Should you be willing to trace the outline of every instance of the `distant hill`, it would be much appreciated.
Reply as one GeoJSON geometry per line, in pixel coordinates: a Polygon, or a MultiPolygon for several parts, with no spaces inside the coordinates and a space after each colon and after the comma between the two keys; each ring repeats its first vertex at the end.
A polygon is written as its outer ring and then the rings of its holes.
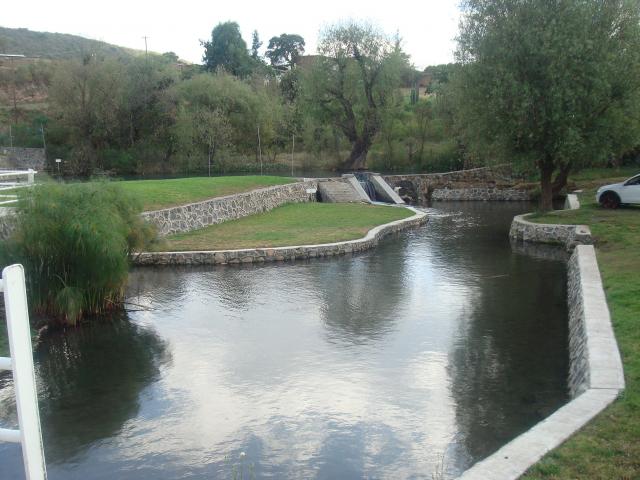
{"type": "Polygon", "coordinates": [[[13,54],[21,54],[31,57],[37,57],[55,59],[80,58],[88,53],[99,53],[105,56],[122,57],[142,54],[142,51],[122,47],[111,44],[74,35],[58,33],[38,32],[22,28],[17,29],[0,27],[0,53],[13,54]]]}

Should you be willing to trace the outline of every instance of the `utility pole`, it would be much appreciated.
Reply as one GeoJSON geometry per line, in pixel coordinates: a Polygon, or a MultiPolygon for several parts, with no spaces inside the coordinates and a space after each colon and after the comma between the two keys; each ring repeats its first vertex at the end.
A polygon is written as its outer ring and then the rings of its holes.
{"type": "Polygon", "coordinates": [[[291,174],[293,178],[294,172],[294,159],[295,139],[295,134],[292,134],[292,141],[291,160],[291,174]]]}
{"type": "Polygon", "coordinates": [[[150,37],[146,36],[141,37],[144,39],[145,43],[145,56],[148,57],[148,54],[147,39],[150,37]]]}
{"type": "Polygon", "coordinates": [[[46,159],[46,143],[44,130],[44,126],[42,123],[40,127],[42,141],[45,157],[46,159]]]}
{"type": "Polygon", "coordinates": [[[259,155],[260,169],[260,174],[262,177],[263,173],[263,166],[262,157],[261,146],[260,129],[258,124],[257,128],[258,146],[259,155]]]}
{"type": "Polygon", "coordinates": [[[12,125],[10,123],[9,128],[9,132],[10,146],[12,149],[13,145],[12,129],[12,125]]]}

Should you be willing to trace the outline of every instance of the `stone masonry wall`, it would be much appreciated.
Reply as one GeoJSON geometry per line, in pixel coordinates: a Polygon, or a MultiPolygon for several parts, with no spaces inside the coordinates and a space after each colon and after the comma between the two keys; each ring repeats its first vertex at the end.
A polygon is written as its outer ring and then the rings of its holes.
{"type": "Polygon", "coordinates": [[[230,220],[267,211],[287,203],[295,203],[315,201],[315,193],[308,193],[307,189],[317,189],[317,180],[307,180],[300,182],[275,186],[227,196],[214,198],[200,202],[154,211],[143,212],[142,217],[146,220],[156,225],[161,236],[177,233],[186,232],[230,220]]]}
{"type": "Polygon", "coordinates": [[[0,147],[0,168],[15,169],[29,169],[40,170],[44,169],[46,160],[45,151],[43,148],[2,147],[0,147]]]}
{"type": "Polygon", "coordinates": [[[569,354],[570,358],[569,385],[569,390],[572,397],[576,397],[587,389],[589,385],[589,372],[588,355],[586,349],[586,332],[584,326],[584,306],[581,287],[580,276],[580,269],[578,263],[578,255],[574,252],[568,263],[568,295],[569,317],[569,354]]]}
{"type": "Polygon", "coordinates": [[[428,222],[426,213],[408,207],[416,214],[411,217],[376,227],[368,232],[366,236],[360,239],[348,241],[317,245],[232,250],[210,251],[160,252],[148,252],[139,254],[133,258],[133,262],[138,265],[182,265],[241,264],[306,259],[339,255],[354,253],[372,248],[378,244],[379,240],[389,234],[428,222]]]}
{"type": "Polygon", "coordinates": [[[500,165],[492,167],[486,167],[442,173],[403,175],[383,175],[384,180],[394,188],[399,187],[405,190],[411,190],[415,201],[446,200],[465,200],[474,201],[479,200],[526,201],[531,200],[531,195],[527,190],[514,188],[514,182],[510,165],[500,165]]]}
{"type": "Polygon", "coordinates": [[[593,244],[593,239],[589,227],[584,225],[544,224],[530,222],[526,219],[530,214],[525,214],[514,217],[511,226],[509,235],[511,239],[516,241],[562,245],[571,250],[578,244],[593,244]]]}
{"type": "Polygon", "coordinates": [[[529,201],[531,198],[529,193],[525,190],[510,188],[472,187],[471,188],[439,189],[432,190],[431,200],[448,201],[529,201]]]}

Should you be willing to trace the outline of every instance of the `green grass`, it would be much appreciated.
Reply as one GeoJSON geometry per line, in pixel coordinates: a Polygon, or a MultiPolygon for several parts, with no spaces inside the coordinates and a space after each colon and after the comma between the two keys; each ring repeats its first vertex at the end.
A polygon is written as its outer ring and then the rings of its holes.
{"type": "MultiPolygon", "coordinates": [[[[529,479],[640,479],[640,207],[635,207],[606,210],[599,207],[595,202],[595,186],[617,181],[620,177],[597,180],[597,172],[583,176],[577,183],[586,189],[580,196],[581,206],[580,210],[556,212],[533,216],[532,221],[543,223],[588,224],[596,241],[597,256],[616,335],[622,354],[625,372],[626,389],[619,399],[563,445],[546,456],[522,478],[529,479]]],[[[628,177],[635,172],[623,172],[622,177],[628,177]]]]}
{"type": "Polygon", "coordinates": [[[211,250],[317,244],[357,239],[363,237],[372,227],[412,216],[413,212],[407,209],[401,208],[360,204],[340,204],[305,203],[301,204],[289,204],[264,213],[226,222],[199,230],[182,234],[170,235],[157,250],[172,251],[211,250]]]}
{"type": "Polygon", "coordinates": [[[120,186],[142,200],[145,210],[161,209],[172,206],[196,202],[210,198],[240,193],[255,189],[294,182],[296,180],[289,177],[267,176],[226,176],[222,177],[200,177],[173,179],[124,181],[118,182],[120,186]]]}

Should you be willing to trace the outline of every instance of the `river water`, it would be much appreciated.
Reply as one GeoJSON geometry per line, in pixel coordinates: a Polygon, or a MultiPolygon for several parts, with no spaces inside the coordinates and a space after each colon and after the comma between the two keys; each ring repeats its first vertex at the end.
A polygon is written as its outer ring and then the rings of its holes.
{"type": "MultiPolygon", "coordinates": [[[[505,203],[440,203],[429,209],[430,221],[426,226],[386,238],[375,250],[353,256],[280,264],[207,268],[137,269],[131,276],[129,299],[132,311],[121,318],[47,336],[35,351],[42,424],[49,479],[112,479],[321,478],[325,479],[414,478],[453,477],[492,452],[567,401],[567,320],[565,263],[512,253],[507,236],[510,219],[531,206],[505,203]]],[[[23,479],[19,445],[0,444],[0,479],[23,479]]],[[[0,378],[0,426],[16,425],[11,379],[0,378]]]]}

